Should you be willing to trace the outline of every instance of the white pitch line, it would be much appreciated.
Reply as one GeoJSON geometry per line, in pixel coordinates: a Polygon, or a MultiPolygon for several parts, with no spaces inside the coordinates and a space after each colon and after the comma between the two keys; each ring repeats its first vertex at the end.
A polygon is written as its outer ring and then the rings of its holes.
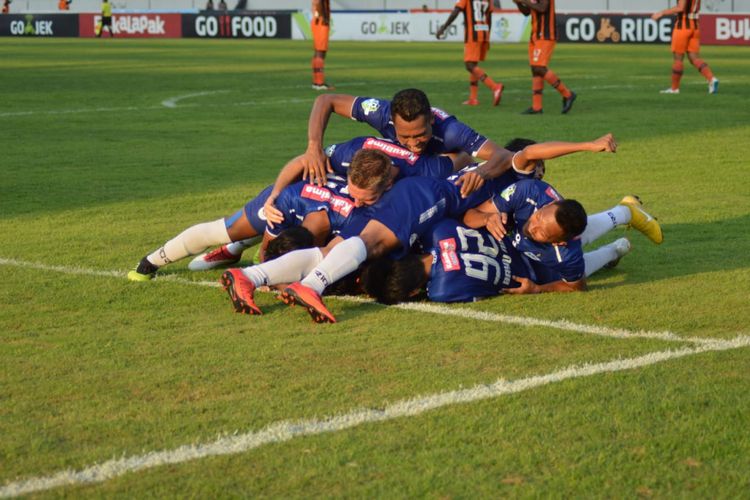
{"type": "Polygon", "coordinates": [[[182,100],[197,97],[222,93],[226,93],[231,92],[228,90],[216,90],[212,91],[205,91],[177,96],[169,98],[165,100],[161,103],[164,107],[171,108],[175,108],[178,102],[182,100]]]}
{"type": "Polygon", "coordinates": [[[9,497],[47,490],[63,486],[99,483],[130,473],[169,464],[177,464],[212,456],[239,454],[267,444],[285,442],[295,438],[345,430],[369,423],[382,422],[404,417],[413,417],[435,409],[490,399],[572,379],[592,376],[597,374],[630,370],[701,353],[734,349],[750,346],[750,337],[744,336],[730,340],[697,347],[653,352],[639,357],[592,364],[574,365],[552,373],[510,381],[501,379],[491,384],[480,384],[471,388],[433,394],[395,402],[382,409],[356,409],[349,412],[320,419],[275,422],[260,430],[221,437],[211,442],[180,446],[170,450],[163,450],[107,461],[78,470],[65,470],[46,476],[33,477],[8,483],[0,489],[0,497],[9,497]]]}
{"type": "MultiPolygon", "coordinates": [[[[692,343],[700,345],[711,345],[724,342],[720,339],[693,337],[682,337],[671,332],[633,331],[625,329],[577,323],[566,320],[548,320],[529,317],[512,316],[458,307],[450,307],[433,303],[402,303],[390,307],[430,314],[436,314],[475,320],[519,325],[527,327],[545,327],[585,334],[621,339],[644,338],[673,342],[692,343]]],[[[126,277],[127,271],[103,271],[78,267],[58,266],[12,259],[0,258],[0,265],[4,265],[70,274],[122,278],[126,277]]],[[[154,281],[166,281],[195,286],[221,287],[217,281],[195,281],[171,275],[157,275],[154,281]]],[[[351,302],[371,304],[386,307],[369,299],[351,296],[339,296],[335,299],[351,302]]]]}

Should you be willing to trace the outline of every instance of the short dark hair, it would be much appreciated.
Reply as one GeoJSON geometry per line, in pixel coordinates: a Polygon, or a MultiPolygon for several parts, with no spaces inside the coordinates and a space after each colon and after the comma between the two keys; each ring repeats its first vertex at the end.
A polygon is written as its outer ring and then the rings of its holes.
{"type": "Polygon", "coordinates": [[[391,168],[393,164],[390,158],[386,154],[381,151],[373,149],[361,149],[355,153],[352,159],[351,164],[348,170],[348,179],[356,186],[361,189],[373,189],[382,192],[386,190],[392,178],[391,168]]]}
{"type": "Polygon", "coordinates": [[[391,118],[397,116],[410,123],[420,116],[424,116],[430,119],[432,115],[431,106],[426,94],[420,90],[411,88],[402,90],[396,93],[391,100],[391,118]]]}
{"type": "Polygon", "coordinates": [[[306,248],[310,248],[314,246],[314,239],[312,233],[307,229],[300,226],[295,226],[287,229],[283,231],[275,238],[268,243],[264,256],[266,261],[272,260],[292,251],[306,248]]]}
{"type": "Polygon", "coordinates": [[[393,260],[387,257],[376,259],[370,262],[364,267],[361,278],[362,288],[366,294],[383,304],[394,304],[407,301],[413,296],[413,292],[424,286],[428,279],[419,255],[411,254],[399,260],[393,260]]]}
{"type": "Polygon", "coordinates": [[[521,138],[513,138],[505,145],[505,149],[514,152],[518,152],[522,150],[526,147],[530,145],[536,144],[537,142],[531,139],[521,138]]]}
{"type": "Polygon", "coordinates": [[[587,215],[585,210],[581,204],[577,201],[572,199],[565,199],[554,203],[558,206],[555,215],[555,219],[565,233],[563,239],[566,241],[581,234],[585,230],[587,223],[587,215]]]}

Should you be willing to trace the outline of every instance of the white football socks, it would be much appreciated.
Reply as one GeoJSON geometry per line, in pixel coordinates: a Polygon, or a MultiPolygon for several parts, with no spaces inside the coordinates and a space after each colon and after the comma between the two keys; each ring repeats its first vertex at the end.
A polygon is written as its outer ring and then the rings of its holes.
{"type": "Polygon", "coordinates": [[[244,250],[253,246],[259,242],[262,238],[262,236],[257,236],[250,238],[230,243],[226,245],[226,249],[233,255],[237,256],[243,254],[244,250]]]}
{"type": "Polygon", "coordinates": [[[631,219],[631,213],[628,207],[622,205],[618,205],[607,211],[601,212],[588,216],[586,229],[581,235],[581,241],[584,246],[594,241],[610,231],[615,227],[619,225],[623,225],[629,223],[631,219]]]}
{"type": "Polygon", "coordinates": [[[326,287],[356,270],[367,258],[367,249],[362,239],[358,237],[351,237],[336,245],[328,254],[301,282],[304,285],[315,290],[318,294],[322,294],[326,287]]]}
{"type": "Polygon", "coordinates": [[[164,245],[146,257],[148,261],[158,267],[177,261],[191,255],[195,255],[202,252],[209,246],[222,245],[231,242],[223,218],[215,221],[203,223],[192,226],[164,244],[164,245]]]}
{"type": "Polygon", "coordinates": [[[617,258],[618,254],[613,243],[610,243],[590,252],[586,252],[584,255],[585,269],[585,276],[588,277],[603,268],[607,264],[617,258]]]}
{"type": "Polygon", "coordinates": [[[287,283],[291,283],[299,281],[313,270],[323,259],[322,253],[318,247],[293,251],[267,262],[242,269],[243,274],[252,281],[256,287],[273,285],[287,283]]]}

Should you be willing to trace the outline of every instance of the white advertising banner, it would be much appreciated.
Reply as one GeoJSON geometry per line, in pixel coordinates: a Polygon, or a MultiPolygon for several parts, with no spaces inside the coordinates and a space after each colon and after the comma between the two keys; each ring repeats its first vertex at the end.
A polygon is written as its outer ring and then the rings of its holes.
{"type": "MultiPolygon", "coordinates": [[[[436,41],[435,34],[448,17],[450,12],[333,12],[330,39],[334,41],[338,40],[375,41],[436,41]]],[[[515,43],[526,39],[528,33],[524,36],[529,19],[517,12],[495,12],[492,18],[491,42],[496,43],[515,43]]],[[[311,35],[309,25],[310,13],[306,11],[293,16],[292,39],[309,39],[311,35]]],[[[463,25],[462,16],[459,16],[447,31],[446,41],[463,42],[463,25]]]]}

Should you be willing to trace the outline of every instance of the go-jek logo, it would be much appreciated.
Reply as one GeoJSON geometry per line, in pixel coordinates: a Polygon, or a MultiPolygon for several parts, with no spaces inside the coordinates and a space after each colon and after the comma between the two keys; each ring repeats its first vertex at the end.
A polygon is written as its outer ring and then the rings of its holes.
{"type": "Polygon", "coordinates": [[[10,22],[10,31],[12,35],[39,36],[50,36],[54,35],[53,30],[53,21],[49,20],[35,20],[33,15],[25,15],[25,21],[17,20],[10,22]]]}

